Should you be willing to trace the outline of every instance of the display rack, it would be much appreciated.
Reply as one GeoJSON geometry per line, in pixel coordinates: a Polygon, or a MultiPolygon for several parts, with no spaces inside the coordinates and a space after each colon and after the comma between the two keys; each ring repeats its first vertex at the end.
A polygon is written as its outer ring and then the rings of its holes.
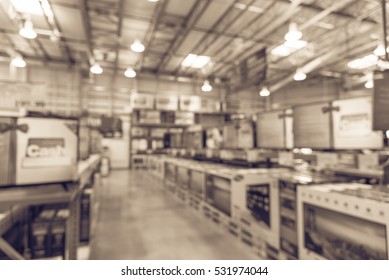
{"type": "Polygon", "coordinates": [[[4,215],[0,221],[0,249],[12,259],[25,259],[1,237],[1,235],[17,221],[22,215],[24,207],[29,206],[46,204],[65,203],[69,204],[69,217],[66,224],[65,259],[73,260],[77,259],[77,250],[79,242],[79,228],[80,206],[80,200],[82,192],[98,168],[101,159],[101,155],[91,155],[88,159],[79,163],[77,177],[72,183],[67,184],[66,188],[61,184],[55,184],[35,186],[28,186],[0,189],[0,204],[3,207],[11,207],[12,209],[4,215]]]}

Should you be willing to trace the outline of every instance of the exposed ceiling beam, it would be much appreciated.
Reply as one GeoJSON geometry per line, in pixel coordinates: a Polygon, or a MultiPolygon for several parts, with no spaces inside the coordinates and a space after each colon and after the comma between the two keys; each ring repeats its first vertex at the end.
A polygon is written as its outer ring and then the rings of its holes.
{"type": "Polygon", "coordinates": [[[93,64],[95,61],[93,53],[93,48],[91,44],[92,40],[91,32],[91,28],[87,4],[87,0],[79,0],[79,4],[81,15],[83,22],[83,29],[86,37],[87,49],[88,60],[90,64],[93,64]]]}
{"type": "MultiPolygon", "coordinates": [[[[48,24],[51,28],[53,32],[53,36],[57,36],[61,34],[62,30],[58,23],[58,21],[52,8],[52,6],[49,0],[47,0],[47,3],[50,7],[50,9],[53,15],[53,18],[51,19],[47,16],[43,7],[43,3],[41,2],[40,1],[42,11],[48,24]],[[55,32],[57,32],[60,34],[55,34],[55,32]]],[[[72,64],[75,62],[73,56],[72,58],[71,52],[67,44],[65,39],[60,37],[57,38],[59,42],[62,42],[62,44],[58,44],[62,52],[67,58],[70,64],[72,64]]]]}
{"type": "Polygon", "coordinates": [[[118,63],[119,59],[120,43],[120,39],[122,35],[123,24],[124,4],[124,0],[119,0],[118,9],[118,19],[117,30],[116,34],[118,39],[116,43],[115,52],[115,58],[114,67],[115,75],[117,72],[118,63]]]}
{"type": "MultiPolygon", "coordinates": [[[[256,33],[254,33],[256,38],[265,38],[271,34],[275,30],[284,24],[299,10],[300,6],[305,0],[296,0],[291,2],[289,6],[287,7],[280,13],[274,17],[258,29],[256,33]]],[[[231,50],[224,55],[220,60],[240,61],[244,59],[249,56],[256,51],[263,49],[264,45],[251,44],[251,46],[235,56],[231,57],[234,51],[235,50],[231,50]],[[242,53],[245,57],[240,58],[242,53]]],[[[213,74],[219,72],[224,66],[217,66],[210,72],[213,74]]]]}
{"type": "Polygon", "coordinates": [[[199,0],[195,2],[194,6],[191,11],[184,23],[184,28],[179,31],[172,42],[167,53],[164,56],[157,68],[157,72],[160,72],[166,65],[169,61],[173,54],[178,51],[179,48],[200,17],[204,14],[205,11],[212,1],[213,0],[199,0]]]}
{"type": "MultiPolygon", "coordinates": [[[[337,59],[343,55],[344,53],[348,53],[350,51],[349,46],[350,45],[358,47],[359,46],[366,43],[366,38],[369,38],[370,33],[377,31],[378,27],[376,26],[361,34],[357,32],[352,36],[353,40],[350,41],[349,38],[344,38],[342,43],[337,44],[337,47],[332,49],[331,51],[325,52],[319,56],[299,67],[304,73],[308,74],[319,68],[324,62],[337,59]]],[[[269,88],[270,91],[274,92],[280,89],[288,84],[293,81],[294,72],[284,78],[273,84],[269,88]]]]}
{"type": "Polygon", "coordinates": [[[142,66],[144,62],[144,57],[148,55],[149,51],[149,46],[155,35],[156,31],[157,28],[160,23],[163,14],[168,4],[169,0],[160,0],[156,5],[153,17],[150,23],[144,39],[143,43],[145,47],[145,51],[139,55],[139,57],[136,63],[135,68],[141,70],[142,66]]]}

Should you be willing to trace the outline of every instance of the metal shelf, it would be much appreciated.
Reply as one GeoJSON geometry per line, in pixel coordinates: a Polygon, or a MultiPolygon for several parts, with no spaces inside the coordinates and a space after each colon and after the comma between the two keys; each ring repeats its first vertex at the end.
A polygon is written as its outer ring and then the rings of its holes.
{"type": "MultiPolygon", "coordinates": [[[[55,184],[35,186],[28,186],[0,189],[0,204],[4,207],[19,207],[15,209],[22,209],[23,206],[60,203],[69,203],[70,214],[66,226],[66,240],[65,259],[77,259],[77,250],[79,242],[79,235],[80,199],[83,190],[98,167],[101,160],[101,155],[92,155],[86,160],[78,163],[78,172],[74,182],[68,184],[67,190],[60,184],[55,184]]],[[[17,259],[23,259],[1,236],[6,228],[12,226],[12,222],[15,222],[14,216],[13,212],[4,216],[0,223],[0,249],[2,250],[12,258],[17,259]]]]}

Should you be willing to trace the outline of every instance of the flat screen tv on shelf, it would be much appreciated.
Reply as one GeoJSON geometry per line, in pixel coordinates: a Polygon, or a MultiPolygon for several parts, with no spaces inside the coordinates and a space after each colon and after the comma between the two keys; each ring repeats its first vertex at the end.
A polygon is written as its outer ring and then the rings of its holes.
{"type": "Polygon", "coordinates": [[[231,215],[231,180],[227,178],[211,174],[206,174],[206,202],[225,214],[229,216],[231,215]]]}
{"type": "Polygon", "coordinates": [[[327,259],[336,260],[382,260],[387,259],[387,232],[386,225],[352,216],[309,204],[304,204],[303,208],[304,214],[304,247],[327,259]]]}
{"type": "Polygon", "coordinates": [[[199,170],[191,169],[190,172],[189,191],[195,196],[203,200],[204,198],[204,192],[205,176],[204,172],[203,172],[199,170]]]}
{"type": "Polygon", "coordinates": [[[389,193],[387,189],[383,190],[376,186],[354,183],[338,183],[298,188],[298,232],[300,259],[360,260],[385,260],[389,259],[388,249],[389,245],[388,237],[389,219],[389,193]]]}

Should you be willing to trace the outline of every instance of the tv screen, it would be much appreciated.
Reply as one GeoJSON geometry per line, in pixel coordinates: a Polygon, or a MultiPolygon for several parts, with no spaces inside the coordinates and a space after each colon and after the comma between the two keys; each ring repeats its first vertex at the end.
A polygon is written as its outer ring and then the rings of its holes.
{"type": "Polygon", "coordinates": [[[178,166],[177,169],[177,184],[181,187],[186,189],[188,188],[189,180],[189,172],[187,168],[178,166]]]}
{"type": "Polygon", "coordinates": [[[380,260],[387,259],[387,245],[386,226],[381,224],[352,216],[308,204],[304,204],[303,208],[304,214],[304,247],[327,259],[336,260],[380,260]]]}
{"type": "Polygon", "coordinates": [[[191,172],[189,187],[190,192],[196,196],[200,198],[203,198],[203,193],[204,177],[204,173],[199,171],[193,170],[189,171],[191,172]]]}
{"type": "Polygon", "coordinates": [[[173,182],[177,181],[176,180],[176,170],[175,165],[174,165],[170,163],[165,163],[165,179],[169,180],[173,182]]]}
{"type": "Polygon", "coordinates": [[[264,222],[268,226],[270,227],[270,184],[259,184],[257,185],[248,185],[246,188],[246,199],[247,207],[251,212],[253,216],[256,220],[264,222]]]}
{"type": "Polygon", "coordinates": [[[231,215],[231,180],[222,177],[211,175],[207,175],[206,184],[206,201],[216,208],[225,214],[229,216],[231,215]]]}

